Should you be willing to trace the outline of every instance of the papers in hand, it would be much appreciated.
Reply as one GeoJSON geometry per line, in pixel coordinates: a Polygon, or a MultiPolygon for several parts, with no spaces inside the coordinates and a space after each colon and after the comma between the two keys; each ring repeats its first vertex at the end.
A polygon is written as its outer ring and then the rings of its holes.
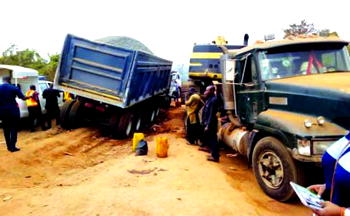
{"type": "Polygon", "coordinates": [[[317,195],[313,193],[306,188],[299,185],[293,182],[290,182],[291,185],[297,195],[302,203],[306,206],[313,209],[317,209],[318,210],[323,208],[322,204],[323,200],[317,195]]]}

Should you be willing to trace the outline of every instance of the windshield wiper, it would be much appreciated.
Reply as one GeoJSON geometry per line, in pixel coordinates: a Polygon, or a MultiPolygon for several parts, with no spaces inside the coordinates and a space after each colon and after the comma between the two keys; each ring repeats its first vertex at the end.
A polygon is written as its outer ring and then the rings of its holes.
{"type": "Polygon", "coordinates": [[[350,70],[331,70],[323,72],[324,73],[331,73],[344,72],[350,72],[350,70]]]}

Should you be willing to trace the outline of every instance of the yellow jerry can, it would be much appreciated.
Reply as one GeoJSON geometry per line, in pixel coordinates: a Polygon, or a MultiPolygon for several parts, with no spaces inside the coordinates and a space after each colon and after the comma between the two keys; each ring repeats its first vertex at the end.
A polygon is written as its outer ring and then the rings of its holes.
{"type": "Polygon", "coordinates": [[[168,156],[168,149],[169,147],[168,142],[168,138],[166,137],[157,137],[156,140],[156,153],[157,157],[163,158],[168,156]]]}
{"type": "Polygon", "coordinates": [[[135,151],[137,146],[139,142],[140,141],[144,139],[144,134],[142,133],[135,133],[133,134],[132,147],[132,151],[135,151]]]}

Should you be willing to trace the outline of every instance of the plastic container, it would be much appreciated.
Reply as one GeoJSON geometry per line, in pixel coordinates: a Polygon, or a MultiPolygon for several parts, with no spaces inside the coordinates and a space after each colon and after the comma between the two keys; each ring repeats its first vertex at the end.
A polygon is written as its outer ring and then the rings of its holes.
{"type": "Polygon", "coordinates": [[[137,146],[139,142],[140,141],[144,139],[144,134],[142,133],[134,133],[132,143],[132,151],[135,151],[137,146]]]}
{"type": "Polygon", "coordinates": [[[157,137],[156,140],[156,153],[157,157],[164,158],[168,156],[168,149],[169,147],[168,142],[168,138],[166,137],[157,137]]]}

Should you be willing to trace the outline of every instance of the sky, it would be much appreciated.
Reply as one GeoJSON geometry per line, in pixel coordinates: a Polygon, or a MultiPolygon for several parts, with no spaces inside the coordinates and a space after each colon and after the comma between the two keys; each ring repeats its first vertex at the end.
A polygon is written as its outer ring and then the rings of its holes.
{"type": "Polygon", "coordinates": [[[249,45],[258,40],[262,40],[266,34],[275,34],[276,39],[282,39],[284,29],[288,28],[290,24],[299,23],[304,19],[309,23],[313,23],[316,29],[329,29],[337,32],[342,39],[350,41],[350,32],[348,0],[295,0],[291,1],[273,0],[243,0],[239,1],[229,0],[161,0],[54,0],[3,0],[1,4],[0,47],[0,53],[13,44],[17,45],[18,49],[33,49],[37,51],[45,58],[50,54],[60,53],[66,34],[70,33],[87,39],[94,40],[108,36],[129,36],[142,42],[158,56],[172,61],[176,64],[188,64],[192,49],[194,43],[209,43],[218,36],[224,36],[230,44],[242,44],[244,34],[248,33],[250,37],[249,45]]]}

